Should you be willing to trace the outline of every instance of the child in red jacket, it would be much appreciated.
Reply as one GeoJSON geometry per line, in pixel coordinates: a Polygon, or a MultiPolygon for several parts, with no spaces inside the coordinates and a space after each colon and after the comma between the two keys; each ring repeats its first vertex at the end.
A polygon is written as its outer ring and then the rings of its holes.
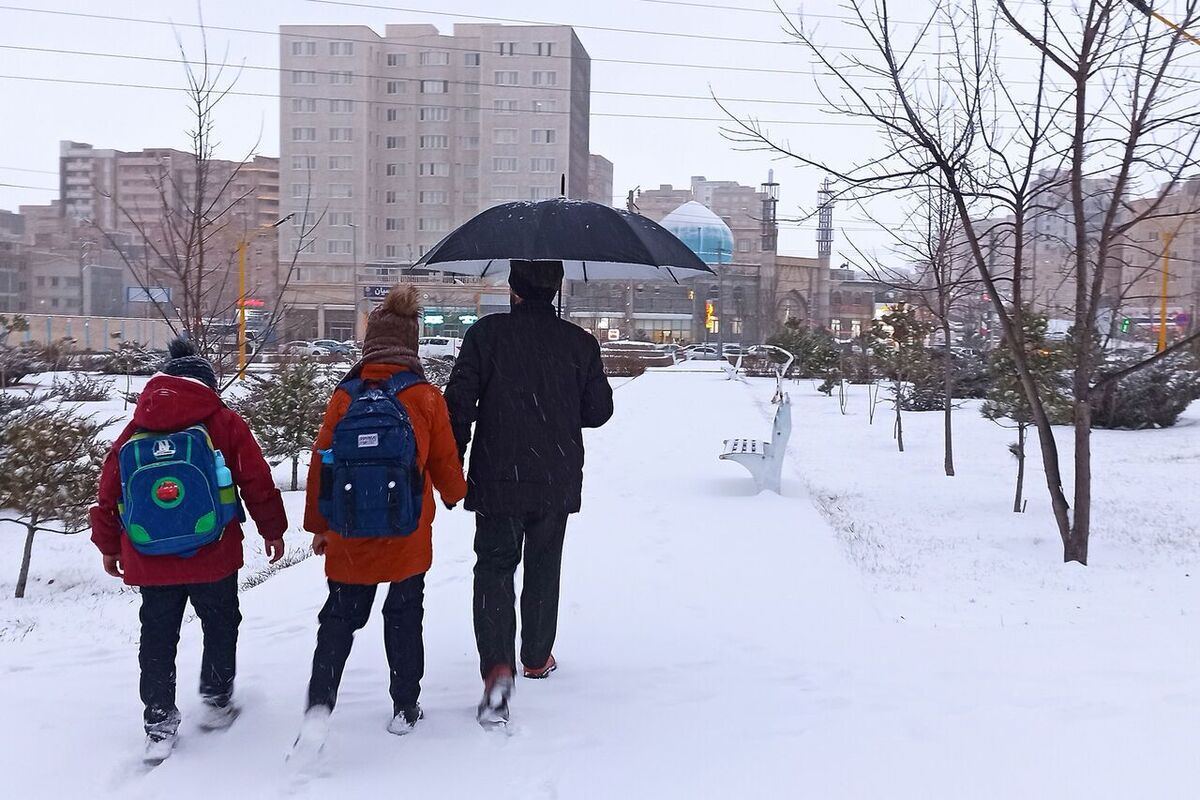
{"type": "Polygon", "coordinates": [[[245,421],[221,402],[213,368],[187,340],[177,339],[170,344],[170,359],[141,393],[132,420],[117,438],[102,468],[97,504],[90,511],[92,541],[102,553],[105,572],[141,589],[140,694],[145,707],[146,761],[158,763],[171,754],[181,717],[175,702],[175,654],[186,604],[190,601],[203,629],[203,648],[200,691],[204,704],[200,727],[213,731],[230,726],[238,713],[232,701],[238,629],[241,620],[237,594],[237,573],[243,562],[241,526],[236,518],[226,526],[221,537],[188,556],[146,555],[135,549],[118,516],[123,484],[117,455],[128,439],[139,431],[172,432],[200,423],[206,428],[213,447],[221,452],[250,515],[254,520],[273,564],[282,557],[287,524],[282,499],[260,449],[245,421]]]}

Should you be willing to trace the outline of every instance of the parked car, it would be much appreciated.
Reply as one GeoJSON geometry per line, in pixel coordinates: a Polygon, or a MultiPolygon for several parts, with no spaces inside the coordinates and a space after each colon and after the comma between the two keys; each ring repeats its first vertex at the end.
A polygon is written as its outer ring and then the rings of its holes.
{"type": "Polygon", "coordinates": [[[684,349],[682,345],[671,343],[659,345],[657,349],[672,356],[675,361],[685,360],[684,349]]]}
{"type": "Polygon", "coordinates": [[[735,357],[741,355],[749,355],[749,349],[740,344],[734,343],[727,343],[722,345],[722,355],[735,357]]]}
{"type": "Polygon", "coordinates": [[[331,354],[341,356],[351,356],[353,351],[349,344],[330,339],[319,339],[313,341],[312,344],[325,349],[331,354]]]}
{"type": "Polygon", "coordinates": [[[718,351],[716,345],[693,344],[685,348],[683,352],[684,356],[689,360],[720,360],[721,356],[718,351]]]}
{"type": "Polygon", "coordinates": [[[279,354],[284,355],[317,356],[329,356],[331,351],[311,341],[301,340],[295,340],[284,344],[279,347],[279,354]]]}
{"type": "Polygon", "coordinates": [[[462,342],[460,338],[437,336],[419,338],[418,344],[418,353],[421,358],[439,358],[451,360],[455,360],[461,347],[462,342]]]}

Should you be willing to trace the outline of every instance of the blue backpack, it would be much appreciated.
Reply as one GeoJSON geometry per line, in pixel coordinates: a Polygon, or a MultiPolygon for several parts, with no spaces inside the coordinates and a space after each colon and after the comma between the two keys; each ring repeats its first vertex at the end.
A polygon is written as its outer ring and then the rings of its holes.
{"type": "Polygon", "coordinates": [[[345,537],[390,537],[411,535],[419,526],[424,488],[424,473],[418,468],[416,438],[408,413],[396,397],[397,392],[425,381],[413,372],[401,371],[382,383],[353,378],[338,386],[351,396],[351,405],[334,429],[332,448],[320,451],[322,462],[318,508],[332,529],[345,537]]]}
{"type": "Polygon", "coordinates": [[[219,539],[230,522],[236,518],[244,520],[236,488],[221,452],[215,449],[205,425],[197,424],[176,432],[140,431],[129,438],[118,453],[121,493],[118,509],[124,529],[135,549],[145,555],[192,556],[200,548],[219,539]]]}

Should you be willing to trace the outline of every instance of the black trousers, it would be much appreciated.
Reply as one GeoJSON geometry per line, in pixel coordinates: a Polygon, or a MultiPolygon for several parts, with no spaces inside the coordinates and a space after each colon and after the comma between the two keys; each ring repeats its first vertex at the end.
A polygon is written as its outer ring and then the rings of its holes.
{"type": "Polygon", "coordinates": [[[237,572],[221,580],[209,583],[141,587],[141,633],[139,650],[140,678],[140,696],[145,707],[144,719],[147,732],[175,733],[180,717],[176,704],[176,658],[182,620],[189,599],[201,623],[203,635],[203,651],[200,678],[200,693],[206,702],[220,706],[228,704],[231,698],[236,670],[236,645],[241,618],[237,590],[237,572]]]}
{"type": "MultiPolygon", "coordinates": [[[[329,597],[318,616],[319,626],[308,693],[308,708],[320,705],[333,709],[345,666],[351,650],[355,633],[367,624],[378,585],[345,584],[329,580],[329,597]]],[[[418,703],[424,668],[423,613],[424,573],[390,585],[383,607],[385,648],[390,670],[390,689],[395,714],[418,703]]]]}
{"type": "Polygon", "coordinates": [[[474,625],[482,675],[485,679],[497,665],[506,665],[516,673],[515,648],[516,627],[514,574],[524,551],[524,574],[521,601],[521,661],[526,667],[537,668],[548,662],[556,635],[562,553],[568,515],[564,512],[515,517],[477,515],[474,547],[477,558],[474,574],[474,625]]]}

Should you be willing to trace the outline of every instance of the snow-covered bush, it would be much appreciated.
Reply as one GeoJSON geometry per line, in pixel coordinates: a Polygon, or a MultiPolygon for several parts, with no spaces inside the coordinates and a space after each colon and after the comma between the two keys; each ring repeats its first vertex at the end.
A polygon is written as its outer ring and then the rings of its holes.
{"type": "Polygon", "coordinates": [[[246,375],[254,384],[249,391],[229,405],[248,422],[269,463],[275,465],[290,459],[292,468],[290,489],[298,490],[299,457],[311,449],[321,425],[326,407],[337,382],[325,364],[313,358],[289,358],[277,365],[272,373],[262,376],[252,373],[246,375]]]}
{"type": "MultiPolygon", "coordinates": [[[[1183,411],[1194,401],[1200,398],[1200,371],[1190,356],[1176,356],[1163,359],[1105,386],[1091,399],[1093,428],[1130,429],[1164,428],[1174,425],[1183,411]]],[[[1130,362],[1118,362],[1111,367],[1118,370],[1130,362]]]]}
{"type": "Polygon", "coordinates": [[[103,374],[145,376],[155,373],[164,361],[163,354],[150,350],[136,342],[125,341],[120,343],[116,349],[101,354],[95,361],[95,369],[103,374]]]}
{"type": "Polygon", "coordinates": [[[96,497],[100,467],[109,445],[98,436],[114,420],[97,420],[79,415],[63,406],[48,407],[36,404],[8,414],[0,427],[0,510],[0,519],[24,526],[26,533],[15,597],[24,597],[28,578],[34,539],[38,532],[75,533],[87,528],[87,510],[96,497]]]}
{"type": "Polygon", "coordinates": [[[108,381],[94,378],[83,373],[73,373],[64,378],[56,378],[46,396],[70,402],[88,402],[103,401],[109,399],[112,383],[108,381]]]}

